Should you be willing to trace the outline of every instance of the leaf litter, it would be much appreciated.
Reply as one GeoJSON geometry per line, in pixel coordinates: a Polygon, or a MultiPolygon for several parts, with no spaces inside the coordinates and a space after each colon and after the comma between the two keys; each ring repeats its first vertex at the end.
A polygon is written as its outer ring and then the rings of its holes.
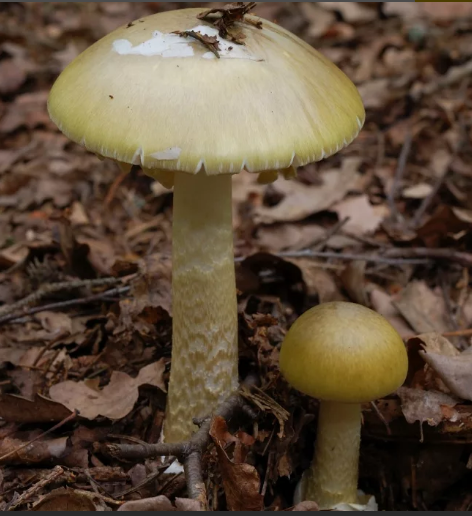
{"type": "MultiPolygon", "coordinates": [[[[305,502],[293,507],[292,496],[300,476],[311,460],[316,432],[317,403],[289,388],[279,375],[278,358],[281,341],[293,321],[310,306],[335,299],[359,302],[383,314],[407,342],[411,366],[406,383],[396,394],[365,407],[359,486],[374,495],[382,510],[466,510],[469,504],[470,446],[472,439],[472,400],[471,355],[472,295],[470,290],[472,187],[470,134],[472,13],[466,3],[394,3],[263,3],[205,4],[201,17],[218,28],[220,37],[244,45],[244,28],[264,30],[255,13],[296,33],[338,65],[356,82],[367,107],[367,123],[357,139],[345,150],[327,160],[300,168],[297,179],[265,185],[246,172],[233,177],[233,214],[237,263],[241,372],[257,374],[259,387],[248,391],[246,400],[259,412],[255,421],[213,421],[213,445],[203,457],[208,499],[211,509],[318,510],[305,502]]],[[[46,100],[52,82],[68,62],[105,33],[154,12],[181,7],[178,3],[57,4],[53,10],[42,4],[10,3],[0,13],[0,311],[0,412],[2,509],[59,510],[198,510],[195,500],[186,499],[184,479],[159,475],[160,459],[126,462],[102,455],[100,444],[114,442],[158,443],[162,427],[172,339],[171,256],[172,192],[165,193],[136,167],[117,182],[118,167],[110,161],[101,161],[61,135],[47,115],[46,100]],[[42,290],[40,299],[17,305],[46,285],[70,284],[68,288],[42,290]],[[115,283],[92,283],[110,277],[115,283]]],[[[216,41],[204,37],[202,43],[218,52],[216,41]]]]}

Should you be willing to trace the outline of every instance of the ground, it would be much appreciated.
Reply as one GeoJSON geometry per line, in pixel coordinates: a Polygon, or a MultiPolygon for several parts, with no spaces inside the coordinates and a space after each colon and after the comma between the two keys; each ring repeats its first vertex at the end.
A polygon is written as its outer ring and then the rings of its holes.
{"type": "MultiPolygon", "coordinates": [[[[210,430],[215,445],[206,449],[203,466],[211,509],[282,509],[291,508],[294,488],[311,459],[316,432],[317,402],[291,389],[280,376],[277,357],[285,333],[298,315],[322,301],[347,300],[369,306],[386,317],[405,340],[410,360],[408,379],[394,395],[364,406],[359,486],[386,510],[467,510],[472,503],[470,486],[472,463],[472,355],[470,345],[472,314],[469,269],[472,264],[472,11],[470,3],[259,3],[254,13],[281,24],[316,47],[345,71],[361,92],[368,116],[359,137],[346,149],[323,162],[300,169],[297,179],[262,186],[247,172],[234,178],[234,231],[239,303],[241,377],[256,373],[259,386],[246,395],[256,414],[239,418],[229,434],[224,420],[215,419],[210,430]]],[[[188,6],[214,6],[223,4],[158,2],[122,3],[11,3],[0,6],[0,449],[0,503],[3,510],[84,508],[88,510],[127,508],[192,509],[183,474],[163,475],[161,459],[121,460],[106,453],[109,443],[157,443],[161,431],[171,354],[171,258],[172,194],[134,168],[128,176],[66,139],[48,118],[45,99],[56,76],[82,50],[116,27],[155,12],[188,6]]]]}

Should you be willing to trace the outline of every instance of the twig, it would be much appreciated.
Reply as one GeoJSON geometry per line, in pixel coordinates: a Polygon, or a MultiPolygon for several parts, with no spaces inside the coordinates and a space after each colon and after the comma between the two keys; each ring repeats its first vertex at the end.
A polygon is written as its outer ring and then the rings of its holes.
{"type": "MultiPolygon", "coordinates": [[[[383,250],[381,255],[326,252],[307,250],[282,252],[273,254],[278,257],[285,258],[317,258],[336,259],[348,261],[363,261],[390,264],[390,265],[425,264],[431,263],[431,261],[447,261],[459,264],[466,267],[472,267],[472,254],[444,248],[421,248],[390,248],[383,250]]],[[[239,257],[234,260],[240,262],[244,261],[247,257],[239,257]]]]}
{"type": "Polygon", "coordinates": [[[25,503],[34,495],[48,485],[64,474],[64,470],[59,466],[55,466],[51,472],[28,489],[21,494],[18,498],[11,503],[6,510],[9,511],[14,511],[16,508],[25,503]]]}
{"type": "Polygon", "coordinates": [[[21,314],[11,314],[0,317],[0,325],[8,323],[24,323],[33,315],[40,312],[57,310],[90,303],[96,301],[100,301],[105,299],[110,296],[120,295],[129,291],[131,286],[124,286],[122,287],[117,287],[101,293],[91,295],[83,298],[79,298],[52,303],[33,308],[26,310],[21,314]]]}
{"type": "MultiPolygon", "coordinates": [[[[211,442],[210,430],[213,417],[207,417],[201,423],[200,427],[188,441],[176,443],[138,444],[104,444],[100,448],[105,455],[118,459],[139,461],[160,456],[174,456],[183,462],[189,497],[198,500],[203,508],[207,508],[207,498],[201,463],[202,455],[211,442]]],[[[237,391],[224,401],[215,411],[213,416],[221,416],[227,421],[238,412],[247,413],[253,420],[256,416],[255,412],[251,407],[237,391]]],[[[250,384],[249,380],[246,385],[250,384]]]]}
{"type": "Polygon", "coordinates": [[[48,430],[42,433],[33,439],[27,442],[5,454],[0,457],[0,463],[10,456],[15,454],[19,451],[29,446],[33,443],[44,437],[49,434],[55,431],[67,423],[74,420],[77,416],[79,412],[75,411],[63,420],[48,430]]]}
{"type": "Polygon", "coordinates": [[[73,290],[77,288],[89,287],[90,288],[98,286],[112,285],[123,281],[123,278],[109,277],[105,278],[80,280],[75,280],[63,282],[53,283],[40,288],[39,290],[14,303],[5,305],[0,308],[0,315],[4,315],[12,313],[25,306],[33,304],[39,301],[46,296],[50,294],[66,290],[73,290]]]}
{"type": "Polygon", "coordinates": [[[399,213],[395,203],[399,187],[403,178],[404,173],[408,157],[411,149],[412,139],[411,131],[407,131],[399,157],[393,183],[390,190],[387,195],[388,202],[392,214],[396,220],[403,220],[403,216],[399,213]]]}
{"type": "MultiPolygon", "coordinates": [[[[418,264],[423,264],[428,263],[428,260],[424,259],[398,258],[388,257],[380,255],[356,254],[350,253],[342,253],[306,250],[302,250],[290,252],[292,251],[276,253],[275,256],[283,258],[321,258],[336,259],[348,261],[362,261],[382,263],[393,265],[418,264]]],[[[238,258],[237,261],[243,261],[245,258],[238,258]]]]}
{"type": "Polygon", "coordinates": [[[393,248],[385,251],[384,255],[388,257],[421,258],[425,258],[435,260],[443,260],[456,263],[466,267],[472,267],[472,254],[453,250],[448,248],[421,248],[393,248]]]}
{"type": "Polygon", "coordinates": [[[465,329],[454,331],[452,331],[441,333],[442,336],[447,337],[461,337],[472,336],[472,328],[467,328],[469,329],[465,329]]]}

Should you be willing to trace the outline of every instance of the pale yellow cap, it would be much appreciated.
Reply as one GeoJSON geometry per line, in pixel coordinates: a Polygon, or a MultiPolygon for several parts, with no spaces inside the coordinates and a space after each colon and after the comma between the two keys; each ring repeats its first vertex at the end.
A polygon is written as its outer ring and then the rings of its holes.
{"type": "Polygon", "coordinates": [[[303,393],[323,400],[349,403],[371,401],[391,393],[401,386],[407,375],[408,361],[405,346],[400,336],[385,318],[373,311],[361,305],[343,302],[332,302],[319,305],[307,311],[292,325],[283,342],[280,357],[280,368],[283,375],[291,385],[303,393]]]}
{"type": "MultiPolygon", "coordinates": [[[[149,16],[117,29],[91,46],[66,67],[53,86],[48,103],[49,115],[65,135],[94,153],[123,162],[150,168],[196,173],[202,169],[208,174],[237,173],[244,169],[253,172],[284,169],[322,159],[338,151],[353,140],[364,123],[365,114],[361,99],[354,85],[336,66],[306,43],[278,25],[262,20],[262,30],[250,24],[235,24],[246,37],[244,46],[222,40],[212,23],[196,19],[204,8],[171,11],[149,16]],[[184,38],[172,32],[190,30],[219,38],[219,59],[201,42],[189,37],[184,38]]],[[[248,16],[253,21],[260,18],[248,16]]]]}

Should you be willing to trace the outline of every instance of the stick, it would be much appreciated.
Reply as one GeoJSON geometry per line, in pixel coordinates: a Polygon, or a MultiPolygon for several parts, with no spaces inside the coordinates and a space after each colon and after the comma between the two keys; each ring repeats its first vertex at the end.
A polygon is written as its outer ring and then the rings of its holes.
{"type": "Polygon", "coordinates": [[[8,323],[23,323],[28,321],[29,317],[37,313],[45,311],[51,311],[90,303],[103,300],[110,296],[120,295],[129,291],[131,287],[129,286],[124,286],[122,287],[117,287],[101,293],[91,295],[86,297],[52,303],[29,309],[20,314],[11,314],[0,317],[0,325],[8,323]]]}
{"type": "MultiPolygon", "coordinates": [[[[103,454],[117,459],[138,461],[161,456],[175,456],[183,463],[188,490],[189,497],[199,501],[203,508],[207,508],[208,503],[203,475],[201,460],[203,454],[211,442],[210,430],[213,417],[206,417],[201,423],[200,427],[188,441],[176,443],[136,444],[114,444],[108,443],[100,446],[103,454]]],[[[251,419],[255,419],[256,413],[240,394],[238,391],[225,400],[215,411],[213,415],[222,417],[227,421],[238,412],[246,413],[251,419]]],[[[253,380],[249,379],[245,385],[250,385],[253,380]]]]}
{"type": "Polygon", "coordinates": [[[25,503],[34,495],[49,484],[51,483],[64,474],[64,470],[59,466],[55,466],[51,472],[47,476],[40,480],[24,492],[14,501],[8,506],[7,511],[14,511],[16,508],[25,503]]]}
{"type": "Polygon", "coordinates": [[[385,251],[385,256],[391,257],[418,258],[425,258],[435,260],[443,260],[457,263],[466,267],[472,267],[472,254],[464,252],[456,251],[446,248],[393,248],[385,251]]]}
{"type": "Polygon", "coordinates": [[[9,314],[25,306],[38,302],[47,295],[65,290],[73,290],[77,288],[102,286],[107,285],[112,285],[123,281],[123,278],[110,277],[88,280],[75,280],[63,282],[53,283],[40,288],[39,290],[14,303],[0,307],[0,315],[4,315],[9,314]]]}
{"type": "MultiPolygon", "coordinates": [[[[376,255],[358,254],[314,251],[310,250],[300,250],[302,251],[286,252],[281,252],[274,255],[283,258],[302,258],[306,257],[311,258],[325,258],[338,259],[348,261],[364,261],[382,263],[393,265],[416,264],[424,264],[429,262],[425,259],[397,258],[376,255]]],[[[239,259],[239,261],[243,261],[243,259],[239,259]]]]}

